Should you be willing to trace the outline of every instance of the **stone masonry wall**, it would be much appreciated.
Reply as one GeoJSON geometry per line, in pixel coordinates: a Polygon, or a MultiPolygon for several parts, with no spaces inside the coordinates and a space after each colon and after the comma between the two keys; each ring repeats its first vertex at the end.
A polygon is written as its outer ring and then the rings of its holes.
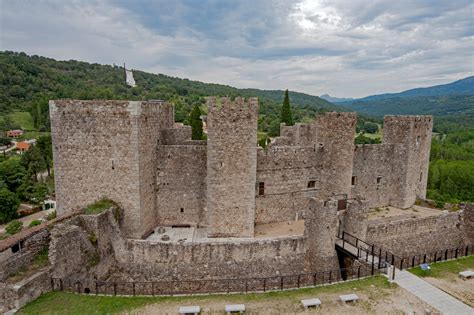
{"type": "Polygon", "coordinates": [[[164,103],[117,101],[86,101],[60,100],[50,102],[50,112],[52,133],[57,205],[59,214],[83,207],[103,197],[117,201],[126,210],[124,216],[126,234],[132,237],[139,238],[148,233],[156,225],[154,192],[156,151],[160,128],[171,128],[173,118],[173,107],[164,103]]]}
{"type": "Polygon", "coordinates": [[[350,180],[354,148],[353,142],[355,130],[355,115],[351,113],[326,113],[311,124],[297,124],[293,126],[282,125],[282,137],[278,138],[265,150],[259,148],[257,159],[256,210],[256,223],[266,223],[289,220],[293,220],[297,217],[304,217],[304,213],[308,206],[308,197],[315,197],[323,199],[336,195],[340,198],[349,197],[351,191],[350,180]],[[264,195],[259,195],[258,186],[262,182],[264,186],[264,195]]]}
{"type": "Polygon", "coordinates": [[[206,226],[206,193],[207,153],[207,147],[204,143],[197,145],[166,145],[160,146],[157,155],[156,206],[159,225],[179,225],[186,224],[192,226],[206,226]]]}
{"type": "Polygon", "coordinates": [[[28,266],[42,250],[47,250],[50,239],[50,232],[45,228],[28,238],[19,242],[17,247],[15,248],[15,252],[13,252],[14,249],[10,247],[1,252],[0,253],[0,281],[6,280],[10,275],[15,273],[20,269],[28,266]]]}
{"type": "Polygon", "coordinates": [[[425,199],[431,140],[432,116],[386,116],[384,122],[384,136],[382,144],[370,145],[356,145],[354,157],[352,196],[362,196],[367,199],[369,207],[379,207],[389,205],[402,208],[407,208],[413,205],[417,197],[425,199]]]}
{"type": "Polygon", "coordinates": [[[467,244],[466,232],[461,223],[461,213],[446,213],[441,215],[421,218],[406,218],[399,220],[389,220],[391,221],[377,220],[369,221],[367,229],[367,234],[366,241],[377,245],[388,250],[401,257],[426,253],[431,253],[437,251],[459,247],[467,244]]]}
{"type": "Polygon", "coordinates": [[[309,207],[305,222],[305,232],[307,247],[305,262],[307,269],[311,272],[315,272],[323,270],[333,270],[338,268],[339,266],[335,245],[338,227],[337,222],[337,199],[330,199],[326,201],[310,198],[309,207]]]}
{"type": "Polygon", "coordinates": [[[208,232],[210,237],[253,237],[255,217],[255,193],[257,154],[257,132],[258,102],[257,98],[251,98],[246,102],[241,98],[236,98],[233,102],[227,98],[223,98],[219,101],[211,97],[208,101],[208,113],[207,120],[208,126],[207,161],[207,190],[208,232]]]}
{"type": "Polygon", "coordinates": [[[143,280],[165,280],[246,278],[296,274],[304,272],[304,253],[306,248],[304,237],[287,237],[278,239],[266,240],[249,240],[201,243],[197,242],[180,244],[152,243],[140,240],[127,240],[126,252],[117,252],[118,263],[122,271],[132,279],[143,280]]]}

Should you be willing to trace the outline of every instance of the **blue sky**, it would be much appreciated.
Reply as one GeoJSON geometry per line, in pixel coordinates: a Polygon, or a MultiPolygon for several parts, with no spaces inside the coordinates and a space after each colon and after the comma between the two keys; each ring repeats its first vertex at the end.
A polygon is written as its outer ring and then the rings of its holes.
{"type": "Polygon", "coordinates": [[[293,1],[217,1],[125,1],[94,1],[0,0],[0,50],[22,51],[63,60],[74,59],[105,64],[126,62],[129,67],[152,72],[245,88],[288,89],[318,95],[326,93],[341,97],[357,97],[449,82],[474,74],[474,1],[422,1],[377,1],[325,1],[313,0],[293,1]]]}

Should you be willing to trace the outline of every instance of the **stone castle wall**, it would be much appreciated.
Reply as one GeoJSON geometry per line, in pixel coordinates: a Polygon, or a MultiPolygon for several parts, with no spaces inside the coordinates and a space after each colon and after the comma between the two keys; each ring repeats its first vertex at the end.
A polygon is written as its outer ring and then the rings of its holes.
{"type": "Polygon", "coordinates": [[[368,145],[356,145],[353,165],[352,196],[362,196],[367,199],[369,207],[377,207],[389,205],[402,208],[407,208],[414,204],[416,198],[425,198],[427,181],[432,129],[432,116],[386,116],[384,122],[384,135],[382,144],[368,145]]]}
{"type": "Polygon", "coordinates": [[[50,101],[50,110],[55,172],[55,180],[58,214],[83,207],[99,199],[106,197],[116,201],[126,210],[125,215],[125,233],[132,237],[139,238],[148,233],[155,226],[155,196],[154,192],[156,151],[160,129],[171,127],[174,119],[172,106],[163,103],[118,101],[77,101],[62,100],[58,101],[50,101]]]}
{"type": "Polygon", "coordinates": [[[201,144],[191,145],[166,145],[160,146],[157,156],[156,200],[156,206],[159,225],[179,225],[181,224],[200,227],[206,225],[206,197],[207,149],[205,142],[201,144]]]}
{"type": "Polygon", "coordinates": [[[304,217],[304,213],[308,208],[308,197],[315,197],[323,199],[336,195],[340,198],[345,198],[349,196],[351,191],[350,180],[354,148],[353,141],[355,130],[355,115],[351,113],[326,113],[310,124],[297,124],[293,126],[282,125],[281,137],[276,139],[267,150],[259,149],[257,158],[256,213],[256,223],[266,223],[289,220],[293,220],[297,217],[304,217]],[[264,195],[259,195],[258,189],[262,182],[264,186],[264,195]]]}
{"type": "Polygon", "coordinates": [[[416,255],[460,247],[469,244],[465,234],[466,230],[461,221],[461,213],[444,213],[446,214],[421,218],[408,218],[387,221],[381,220],[368,221],[366,241],[377,245],[388,250],[401,257],[416,255]]]}
{"type": "Polygon", "coordinates": [[[257,156],[257,132],[258,102],[257,98],[251,98],[246,102],[241,98],[236,98],[233,102],[226,98],[218,100],[211,97],[208,101],[208,109],[207,126],[208,130],[207,151],[207,192],[208,232],[210,237],[253,237],[255,217],[255,191],[257,156]]]}

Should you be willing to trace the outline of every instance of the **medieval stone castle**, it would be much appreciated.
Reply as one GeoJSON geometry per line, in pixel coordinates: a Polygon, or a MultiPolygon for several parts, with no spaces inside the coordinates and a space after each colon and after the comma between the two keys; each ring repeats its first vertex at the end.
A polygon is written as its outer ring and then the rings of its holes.
{"type": "Polygon", "coordinates": [[[385,116],[383,142],[375,145],[354,145],[356,118],[354,113],[324,113],[311,123],[281,126],[280,137],[275,138],[265,149],[257,146],[258,99],[209,98],[207,122],[208,140],[191,140],[191,127],[175,123],[173,106],[163,101],[93,101],[59,100],[50,102],[57,203],[59,216],[84,207],[102,198],[114,199],[123,211],[119,219],[108,212],[95,216],[82,215],[53,229],[51,233],[50,258],[54,266],[53,275],[59,277],[78,276],[99,279],[159,280],[266,277],[341,268],[341,260],[335,248],[338,235],[343,231],[401,255],[469,244],[473,235],[468,235],[472,222],[472,210],[469,215],[427,209],[411,210],[416,200],[425,198],[433,120],[430,116],[385,116]],[[86,268],[89,255],[97,255],[101,260],[97,266],[86,268]],[[387,216],[372,216],[374,209],[387,211],[387,216]],[[97,247],[91,246],[90,234],[98,239],[97,247]]]}
{"type": "MultiPolygon", "coordinates": [[[[325,200],[330,197],[343,201],[358,197],[366,199],[368,208],[387,206],[407,208],[414,204],[416,198],[425,198],[432,125],[432,118],[428,116],[389,116],[385,118],[383,144],[354,146],[356,115],[352,113],[326,113],[312,123],[281,127],[281,136],[277,138],[265,150],[257,146],[257,129],[258,101],[252,98],[245,102],[240,97],[235,100],[211,98],[208,102],[208,141],[191,140],[191,128],[187,126],[175,126],[173,107],[165,102],[89,101],[51,101],[51,118],[53,134],[57,201],[60,213],[84,206],[106,196],[125,208],[124,229],[126,237],[141,238],[148,236],[156,226],[188,226],[206,229],[208,238],[253,238],[255,225],[293,220],[304,217],[310,197],[325,200]]],[[[339,210],[346,209],[341,201],[339,210]]]]}
{"type": "Polygon", "coordinates": [[[399,266],[472,254],[474,241],[474,205],[464,204],[459,211],[436,209],[425,198],[433,120],[431,116],[385,116],[382,144],[354,145],[356,118],[354,113],[324,113],[308,124],[281,125],[280,135],[265,148],[257,146],[258,99],[209,98],[207,122],[208,141],[191,140],[191,127],[175,123],[173,106],[163,101],[101,101],[60,100],[50,101],[50,111],[58,217],[0,242],[0,311],[18,308],[42,293],[57,289],[85,293],[138,295],[260,291],[308,286],[373,274],[387,265],[399,266]],[[44,250],[48,251],[48,265],[20,285],[8,282],[9,276],[30,265],[44,250]],[[114,200],[116,205],[97,213],[88,214],[84,208],[103,198],[114,200]],[[344,248],[345,241],[353,247],[353,253],[344,248]]]}

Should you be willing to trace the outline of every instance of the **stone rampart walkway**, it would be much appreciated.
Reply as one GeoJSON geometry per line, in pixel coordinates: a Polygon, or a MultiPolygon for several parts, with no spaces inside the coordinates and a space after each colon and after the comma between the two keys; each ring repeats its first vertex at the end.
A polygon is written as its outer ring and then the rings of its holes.
{"type": "Polygon", "coordinates": [[[396,269],[394,282],[411,293],[438,310],[443,314],[450,315],[462,315],[466,314],[474,315],[474,309],[434,286],[407,271],[403,271],[396,269]]]}

